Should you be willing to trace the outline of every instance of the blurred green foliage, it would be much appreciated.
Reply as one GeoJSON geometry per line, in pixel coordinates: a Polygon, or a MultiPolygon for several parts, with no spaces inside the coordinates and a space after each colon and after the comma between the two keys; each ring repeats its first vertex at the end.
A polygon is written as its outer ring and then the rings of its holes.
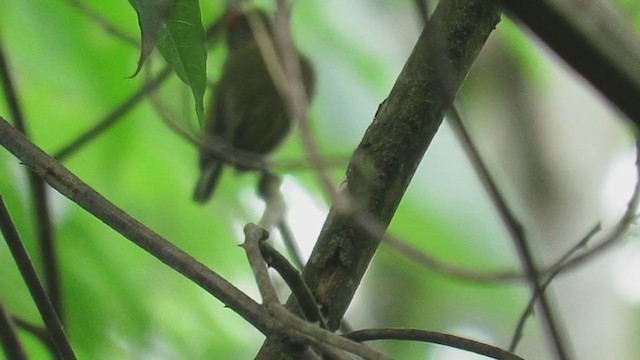
{"type": "MultiPolygon", "coordinates": [[[[57,241],[61,261],[67,331],[80,359],[251,359],[261,344],[263,336],[222,304],[56,193],[51,191],[57,241]]],[[[259,203],[253,195],[256,176],[225,174],[216,198],[204,208],[193,203],[190,196],[197,176],[196,148],[169,130],[146,100],[110,129],[64,162],[67,167],[108,199],[257,298],[257,293],[245,256],[238,246],[243,223],[259,221],[259,203]]],[[[144,69],[135,79],[126,78],[135,69],[139,50],[105,32],[97,24],[62,0],[22,1],[0,1],[0,30],[34,143],[52,154],[87,129],[131,94],[146,80],[144,69]]],[[[348,157],[392,85],[420,30],[412,1],[336,1],[308,0],[296,2],[293,23],[295,39],[318,69],[318,91],[312,110],[313,125],[320,149],[327,154],[348,157]]],[[[409,261],[383,244],[348,314],[355,327],[402,326],[449,332],[463,325],[480,329],[485,338],[504,347],[527,297],[522,287],[454,281],[409,261]]],[[[444,135],[436,139],[398,211],[389,231],[418,248],[461,266],[488,270],[517,266],[507,239],[454,139],[444,135]]],[[[40,262],[34,234],[32,210],[24,168],[5,151],[0,151],[0,189],[37,267],[40,262]]],[[[40,325],[38,314],[3,242],[0,246],[0,300],[14,314],[40,325]]],[[[544,80],[545,67],[538,60],[539,52],[509,21],[500,25],[492,42],[499,42],[535,84],[544,80]]],[[[139,33],[135,14],[126,1],[82,1],[134,38],[139,33]]],[[[187,126],[195,124],[193,111],[184,113],[189,106],[188,89],[174,77],[158,93],[187,126]]],[[[329,206],[312,172],[289,169],[285,174],[304,186],[311,200],[329,206]]],[[[396,342],[379,345],[401,359],[424,359],[434,347],[396,342]]],[[[461,96],[470,103],[488,91],[480,82],[473,83],[475,74],[497,69],[475,68],[461,96]]],[[[279,160],[304,159],[299,139],[294,137],[274,157],[279,160]]],[[[219,46],[210,51],[208,71],[211,82],[216,80],[226,50],[219,46]]],[[[33,359],[47,359],[47,352],[37,340],[21,331],[25,345],[33,359]]],[[[201,2],[204,27],[222,12],[222,2],[201,2]]],[[[345,169],[338,166],[331,173],[338,184],[345,169]]],[[[301,247],[310,248],[316,234],[307,234],[301,247]]],[[[618,1],[629,9],[637,9],[636,1],[618,1]]],[[[8,117],[6,103],[0,100],[0,116],[8,117]]],[[[156,69],[162,60],[151,58],[151,67],[156,69]]]]}

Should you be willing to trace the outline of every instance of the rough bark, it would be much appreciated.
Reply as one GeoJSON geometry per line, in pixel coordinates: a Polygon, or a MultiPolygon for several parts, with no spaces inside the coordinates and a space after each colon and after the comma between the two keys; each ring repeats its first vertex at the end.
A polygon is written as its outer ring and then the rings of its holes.
{"type": "MultiPolygon", "coordinates": [[[[373,121],[356,150],[348,167],[343,191],[350,204],[350,211],[345,212],[340,205],[332,207],[303,275],[318,302],[331,330],[337,329],[347,308],[416,169],[439,127],[446,111],[486,40],[499,21],[501,10],[495,2],[483,0],[447,0],[440,3],[419,39],[388,97],[381,105],[373,121]]],[[[282,338],[269,337],[258,355],[257,359],[300,359],[299,348],[282,338]]],[[[299,314],[295,300],[289,299],[287,307],[299,314]]]]}

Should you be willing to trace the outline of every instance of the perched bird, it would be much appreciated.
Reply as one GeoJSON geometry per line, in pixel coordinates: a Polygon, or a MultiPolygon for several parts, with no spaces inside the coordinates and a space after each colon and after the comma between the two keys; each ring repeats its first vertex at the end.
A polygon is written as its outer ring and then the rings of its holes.
{"type": "MultiPolygon", "coordinates": [[[[223,67],[221,76],[215,87],[203,126],[203,140],[205,144],[221,143],[232,151],[235,149],[259,156],[266,156],[271,152],[286,138],[291,128],[291,121],[288,116],[283,98],[279,94],[268,70],[249,23],[248,14],[237,10],[229,12],[224,21],[226,29],[226,39],[228,54],[223,67]]],[[[195,201],[203,203],[212,196],[224,166],[222,160],[203,148],[200,155],[200,169],[201,173],[194,195],[195,201]]],[[[310,64],[304,57],[300,56],[301,71],[308,97],[313,86],[313,73],[310,64]]],[[[272,39],[272,29],[266,13],[258,10],[248,10],[254,12],[265,24],[268,36],[272,39]]]]}

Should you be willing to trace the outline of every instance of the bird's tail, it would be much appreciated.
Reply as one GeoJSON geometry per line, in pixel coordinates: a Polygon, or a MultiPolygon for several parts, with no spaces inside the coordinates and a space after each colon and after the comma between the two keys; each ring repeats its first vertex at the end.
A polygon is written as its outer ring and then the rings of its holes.
{"type": "Polygon", "coordinates": [[[204,203],[210,199],[216,187],[222,172],[223,165],[219,162],[215,162],[206,165],[208,166],[203,167],[200,177],[196,186],[193,198],[197,202],[204,203]]]}

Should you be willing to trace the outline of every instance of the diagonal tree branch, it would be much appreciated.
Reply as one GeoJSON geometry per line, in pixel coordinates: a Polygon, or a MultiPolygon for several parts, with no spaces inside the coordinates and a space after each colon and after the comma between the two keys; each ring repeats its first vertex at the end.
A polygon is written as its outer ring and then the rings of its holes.
{"type": "Polygon", "coordinates": [[[57,352],[61,359],[66,360],[75,360],[76,357],[71,347],[58,316],[44,288],[39,280],[34,267],[7,209],[0,193],[0,229],[2,234],[33,299],[50,334],[53,343],[57,352]]]}
{"type": "MultiPolygon", "coordinates": [[[[433,32],[423,32],[389,96],[379,108],[374,120],[354,154],[347,172],[344,191],[346,197],[351,199],[356,210],[346,214],[337,205],[332,208],[303,274],[305,280],[314,293],[328,321],[329,329],[336,330],[379,244],[382,234],[388,225],[423,155],[441,124],[445,112],[452,102],[451,91],[457,92],[470,67],[491,32],[499,21],[500,7],[495,3],[482,0],[449,0],[441,1],[431,20],[441,38],[435,41],[433,32]],[[443,56],[454,71],[447,79],[448,83],[443,83],[438,64],[443,56]],[[363,218],[382,231],[367,231],[363,218]]],[[[258,356],[259,359],[296,359],[295,349],[287,347],[286,339],[269,338],[258,356]]],[[[288,308],[297,311],[294,301],[289,301],[288,308]]]]}
{"type": "Polygon", "coordinates": [[[33,144],[0,116],[0,144],[12,153],[52,187],[137,245],[195,283],[225,304],[265,334],[282,330],[282,326],[276,323],[264,308],[219,275],[170,242],[148,228],[113,204],[82,181],[62,165],[33,144]]]}
{"type": "Polygon", "coordinates": [[[100,120],[90,129],[79,136],[54,154],[53,157],[60,161],[67,160],[65,159],[74,153],[111,127],[126,114],[147,97],[147,95],[157,90],[172,73],[170,66],[165,66],[161,71],[150,80],[146,82],[134,93],[121,104],[115,108],[108,114],[100,120]]]}
{"type": "MultiPolygon", "coordinates": [[[[308,328],[317,325],[298,320],[293,328],[290,320],[293,316],[283,308],[276,317],[218,274],[138,221],[110,202],[74,175],[58,162],[31,143],[24,136],[0,116],[0,144],[12,153],[52,187],[134,243],[214,296],[266,335],[278,334],[296,343],[317,343],[316,337],[308,334],[317,332],[308,328]],[[295,326],[302,326],[304,322],[304,329],[297,331],[295,326]]],[[[329,333],[323,332],[319,340],[323,345],[329,337],[335,338],[329,333]]],[[[370,359],[384,359],[378,355],[366,357],[370,359]]],[[[347,344],[347,339],[337,339],[340,344],[347,344]]]]}
{"type": "Polygon", "coordinates": [[[450,123],[457,134],[475,170],[477,175],[484,187],[513,242],[516,249],[526,277],[532,290],[532,294],[538,294],[537,300],[541,310],[541,320],[558,359],[564,360],[569,358],[565,337],[559,320],[546,294],[539,278],[540,272],[537,265],[524,227],[511,209],[504,194],[499,190],[497,184],[482,158],[478,150],[465,127],[460,113],[455,103],[450,112],[450,123]]]}
{"type": "Polygon", "coordinates": [[[28,359],[26,352],[19,337],[15,323],[2,303],[0,303],[0,343],[7,359],[24,360],[28,359]]]}
{"type": "Polygon", "coordinates": [[[572,67],[635,123],[636,127],[640,127],[640,107],[638,103],[640,95],[640,39],[626,20],[612,9],[613,5],[602,0],[543,0],[539,1],[521,0],[499,0],[506,10],[527,26],[572,67]]]}
{"type": "MultiPolygon", "coordinates": [[[[51,218],[49,202],[47,198],[47,188],[41,178],[31,171],[28,171],[29,184],[35,215],[35,224],[43,267],[46,288],[60,321],[64,322],[64,310],[57,250],[55,242],[55,234],[51,218]]],[[[28,137],[26,121],[12,77],[8,61],[2,44],[0,41],[0,79],[16,128],[28,137]]]]}

